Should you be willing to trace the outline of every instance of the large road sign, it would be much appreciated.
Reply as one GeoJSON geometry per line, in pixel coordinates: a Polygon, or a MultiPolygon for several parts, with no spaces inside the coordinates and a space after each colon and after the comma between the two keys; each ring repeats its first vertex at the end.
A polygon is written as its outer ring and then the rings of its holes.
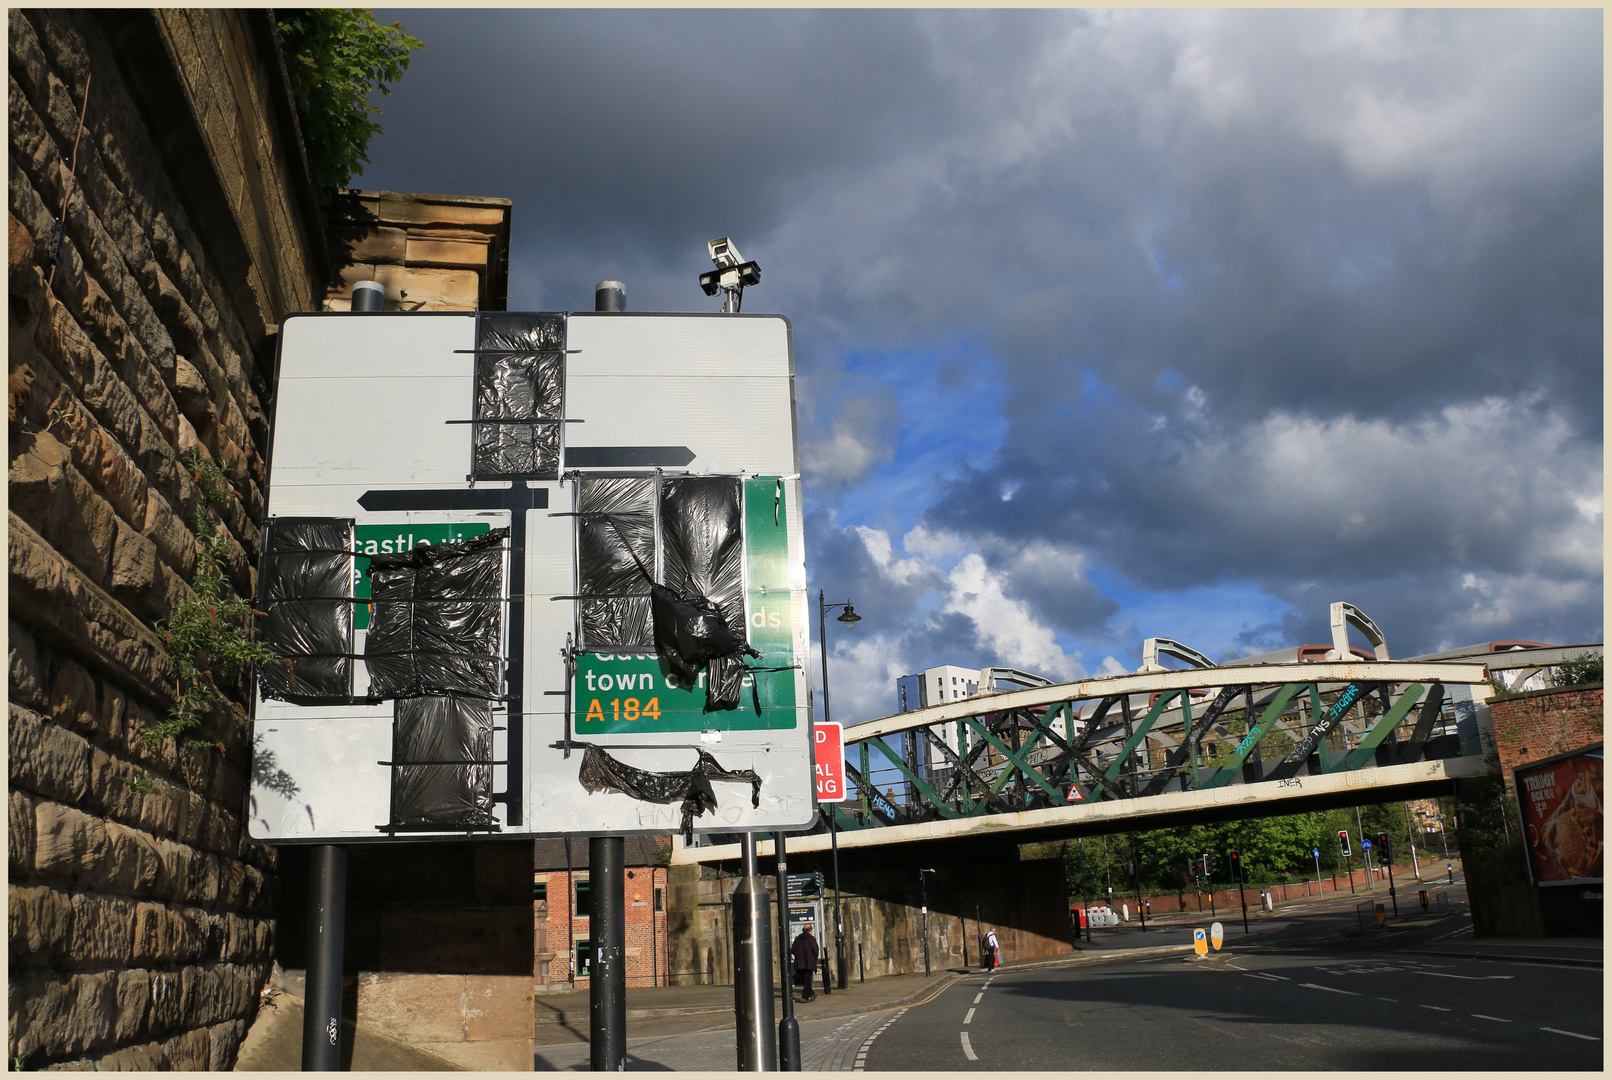
{"type": "Polygon", "coordinates": [[[803,537],[789,323],[780,316],[587,313],[296,314],[281,324],[259,596],[260,630],[288,662],[259,672],[249,834],[263,842],[355,842],[403,837],[569,835],[801,829],[816,816],[803,658],[808,654],[803,537]]]}

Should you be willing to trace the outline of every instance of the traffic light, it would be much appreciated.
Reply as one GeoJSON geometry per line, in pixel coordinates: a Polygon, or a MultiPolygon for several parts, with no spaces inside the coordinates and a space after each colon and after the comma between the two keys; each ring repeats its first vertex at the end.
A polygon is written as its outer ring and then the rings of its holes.
{"type": "Polygon", "coordinates": [[[1233,852],[1229,854],[1231,877],[1233,882],[1241,883],[1243,880],[1243,870],[1241,860],[1240,852],[1233,852]]]}
{"type": "Polygon", "coordinates": [[[1340,846],[1342,856],[1346,858],[1351,857],[1352,853],[1349,835],[1347,830],[1339,830],[1338,835],[1340,846]]]}
{"type": "Polygon", "coordinates": [[[1391,865],[1391,856],[1389,835],[1385,832],[1380,832],[1377,837],[1378,855],[1380,865],[1385,866],[1391,865]]]}
{"type": "Polygon", "coordinates": [[[1211,878],[1214,870],[1215,864],[1213,856],[1208,853],[1203,853],[1202,858],[1202,865],[1205,878],[1211,878]]]}

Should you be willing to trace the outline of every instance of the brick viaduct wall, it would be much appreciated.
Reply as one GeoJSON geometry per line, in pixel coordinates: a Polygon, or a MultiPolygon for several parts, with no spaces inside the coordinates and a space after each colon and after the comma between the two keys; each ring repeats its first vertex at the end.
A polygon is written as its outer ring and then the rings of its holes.
{"type": "Polygon", "coordinates": [[[9,671],[9,1053],[28,1066],[229,1069],[270,967],[274,945],[269,909],[276,852],[243,841],[250,749],[245,721],[218,713],[204,729],[205,748],[147,745],[140,732],[170,706],[173,672],[153,625],[191,592],[194,491],[179,456],[190,448],[241,470],[225,520],[230,538],[229,581],[239,593],[252,589],[260,521],[272,334],[284,312],[317,308],[325,259],[277,43],[265,12],[63,10],[9,12],[9,671]],[[87,74],[93,77],[58,263],[48,286],[54,228],[62,206],[87,74]]]}
{"type": "Polygon", "coordinates": [[[1511,768],[1542,759],[1603,740],[1604,692],[1601,684],[1589,685],[1546,689],[1490,699],[1488,705],[1498,747],[1506,790],[1514,791],[1511,768]]]}

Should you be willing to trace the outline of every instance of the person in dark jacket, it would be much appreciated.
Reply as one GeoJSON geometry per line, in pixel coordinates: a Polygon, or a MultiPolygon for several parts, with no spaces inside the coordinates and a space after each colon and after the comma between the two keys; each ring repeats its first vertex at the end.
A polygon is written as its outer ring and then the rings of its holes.
{"type": "Polygon", "coordinates": [[[795,983],[803,988],[801,1002],[812,1002],[816,996],[812,986],[813,974],[819,959],[819,945],[812,933],[812,924],[807,924],[791,944],[795,983]]]}

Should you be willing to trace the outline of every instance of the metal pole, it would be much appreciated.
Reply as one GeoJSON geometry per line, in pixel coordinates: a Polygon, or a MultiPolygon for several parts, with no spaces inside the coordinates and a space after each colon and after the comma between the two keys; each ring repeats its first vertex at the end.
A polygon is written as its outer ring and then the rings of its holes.
{"type": "Polygon", "coordinates": [[[1245,934],[1250,933],[1247,914],[1246,899],[1244,892],[1244,887],[1245,869],[1239,866],[1238,877],[1239,899],[1241,904],[1243,920],[1245,929],[1245,934]]]}
{"type": "Polygon", "coordinates": [[[1087,942],[1092,943],[1092,930],[1090,920],[1090,909],[1087,876],[1087,867],[1084,855],[1083,838],[1077,838],[1081,862],[1082,913],[1084,917],[1087,942]]]}
{"type": "Polygon", "coordinates": [[[930,946],[927,925],[927,896],[925,880],[925,871],[920,868],[921,910],[921,925],[923,937],[923,951],[926,978],[931,975],[930,946]]]}
{"type": "Polygon", "coordinates": [[[379,282],[371,280],[355,282],[351,293],[350,312],[384,312],[385,296],[384,286],[379,282]]]}
{"type": "Polygon", "coordinates": [[[1357,820],[1357,832],[1360,839],[1362,848],[1361,857],[1363,870],[1365,874],[1368,891],[1374,891],[1373,882],[1369,863],[1365,855],[1365,847],[1366,835],[1364,831],[1359,807],[1356,808],[1357,820]]]}
{"type": "Polygon", "coordinates": [[[782,987],[782,1006],[783,1016],[778,1025],[779,1071],[801,1071],[799,1023],[793,1012],[792,960],[789,940],[787,852],[784,832],[775,832],[776,880],[779,891],[777,903],[778,911],[779,970],[782,987]]]}
{"type": "Polygon", "coordinates": [[[596,283],[596,312],[624,312],[626,308],[625,287],[622,282],[615,280],[606,280],[596,283]]]}
{"type": "Polygon", "coordinates": [[[848,974],[846,968],[846,958],[841,899],[841,888],[838,863],[836,806],[831,804],[829,810],[835,897],[834,908],[835,934],[835,949],[837,972],[837,985],[840,990],[846,990],[848,983],[848,974]]]}
{"type": "Polygon", "coordinates": [[[1317,873],[1317,890],[1318,896],[1322,894],[1323,888],[1321,878],[1321,874],[1319,862],[1318,847],[1313,847],[1315,858],[1317,873]]]}
{"type": "Polygon", "coordinates": [[[1399,913],[1397,907],[1397,898],[1393,878],[1392,870],[1391,847],[1387,860],[1387,874],[1391,899],[1395,916],[1397,917],[1399,913]]]}
{"type": "Polygon", "coordinates": [[[624,839],[617,836],[590,838],[589,857],[593,960],[590,982],[590,1059],[592,1071],[626,1071],[626,979],[624,839]]]}
{"type": "Polygon", "coordinates": [[[1146,916],[1143,905],[1140,889],[1140,865],[1136,850],[1135,836],[1133,833],[1130,838],[1131,860],[1131,868],[1136,898],[1138,902],[1138,912],[1142,932],[1146,932],[1146,916]]]}
{"type": "Polygon", "coordinates": [[[302,1071],[340,1071],[340,1024],[347,868],[347,854],[343,846],[319,845],[311,851],[308,915],[308,947],[302,1052],[302,1071]]]}
{"type": "Polygon", "coordinates": [[[737,1071],[776,1071],[778,1059],[771,987],[770,897],[757,872],[756,838],[753,833],[741,834],[742,875],[732,897],[734,946],[737,1071]]]}

